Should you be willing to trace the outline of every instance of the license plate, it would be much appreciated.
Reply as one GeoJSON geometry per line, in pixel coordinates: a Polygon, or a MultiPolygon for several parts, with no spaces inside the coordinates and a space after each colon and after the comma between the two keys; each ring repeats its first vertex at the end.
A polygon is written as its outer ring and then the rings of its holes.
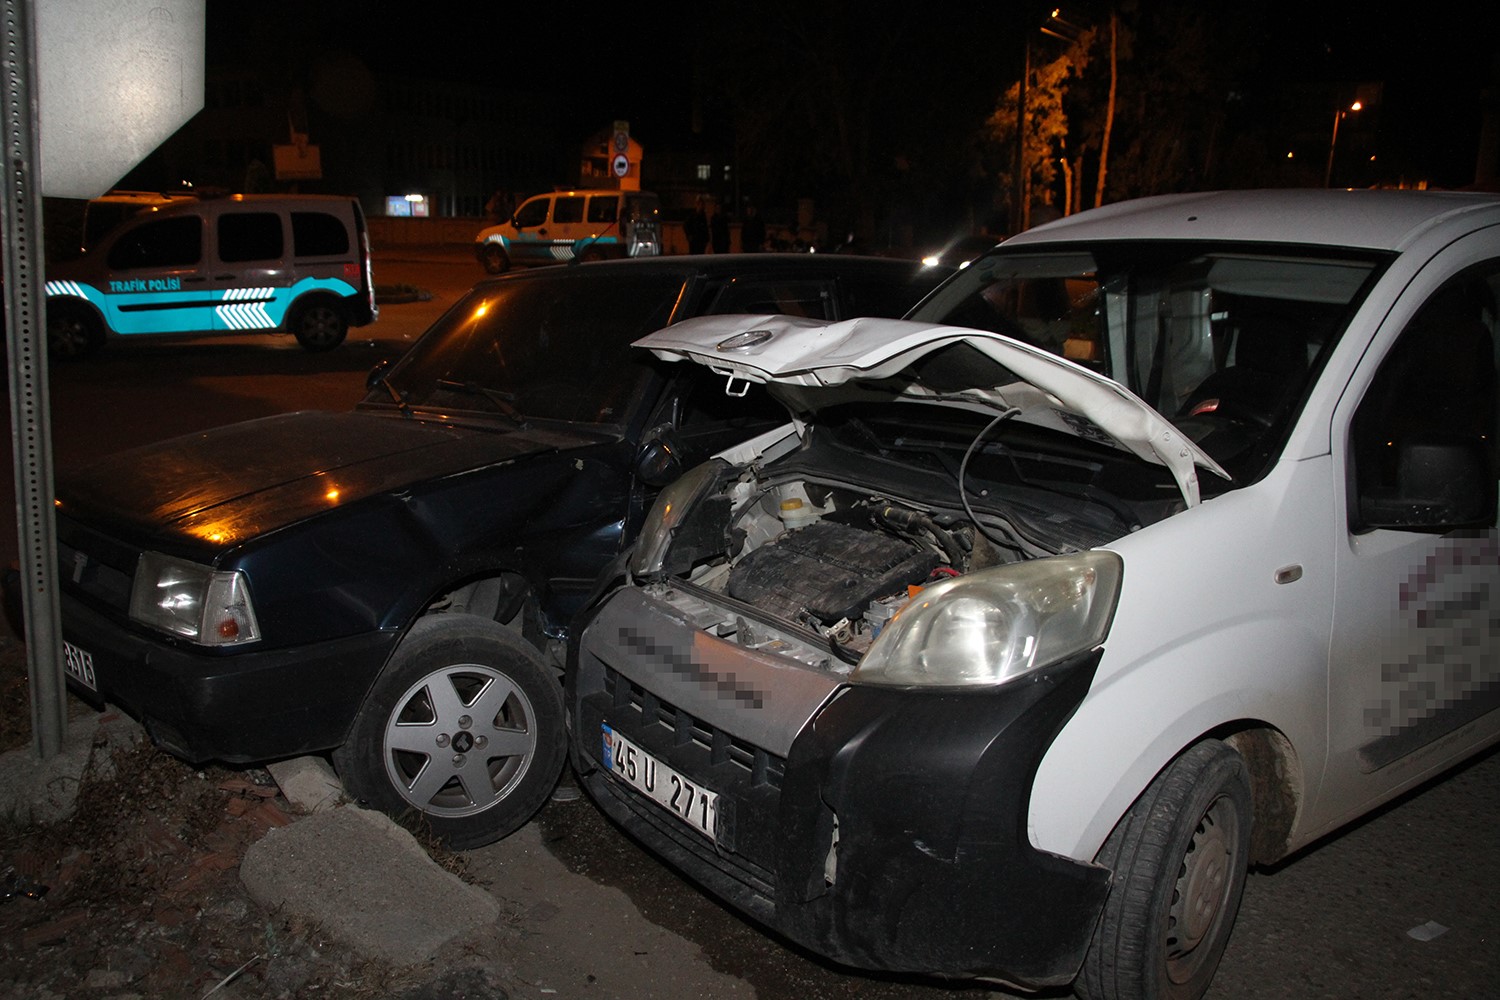
{"type": "Polygon", "coordinates": [[[97,692],[97,685],[93,660],[91,653],[65,640],[63,644],[65,670],[68,675],[90,690],[97,692]]]}
{"type": "Polygon", "coordinates": [[[618,779],[647,796],[694,829],[711,838],[715,837],[718,795],[692,782],[615,731],[607,723],[602,725],[602,758],[605,768],[618,779]]]}

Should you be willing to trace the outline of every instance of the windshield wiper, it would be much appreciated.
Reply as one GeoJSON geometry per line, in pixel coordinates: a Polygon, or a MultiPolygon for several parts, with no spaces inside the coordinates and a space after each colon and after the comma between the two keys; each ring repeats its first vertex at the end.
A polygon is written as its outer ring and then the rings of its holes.
{"type": "Polygon", "coordinates": [[[515,394],[483,386],[476,383],[439,378],[436,382],[437,387],[483,397],[492,402],[500,413],[509,419],[520,429],[528,429],[529,425],[525,417],[513,404],[515,394]]]}
{"type": "Polygon", "coordinates": [[[403,418],[413,419],[413,415],[410,409],[406,392],[398,390],[383,377],[378,380],[380,385],[384,388],[392,398],[403,418]]]}

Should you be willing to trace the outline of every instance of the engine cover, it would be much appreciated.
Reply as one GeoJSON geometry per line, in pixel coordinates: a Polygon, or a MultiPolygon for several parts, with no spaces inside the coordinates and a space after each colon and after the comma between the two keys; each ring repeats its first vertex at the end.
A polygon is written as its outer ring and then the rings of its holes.
{"type": "Polygon", "coordinates": [[[746,555],[729,574],[728,594],[784,618],[796,620],[804,609],[824,624],[859,616],[872,599],[904,589],[907,585],[923,583],[940,561],[937,554],[894,536],[825,520],[784,534],[746,555]]]}

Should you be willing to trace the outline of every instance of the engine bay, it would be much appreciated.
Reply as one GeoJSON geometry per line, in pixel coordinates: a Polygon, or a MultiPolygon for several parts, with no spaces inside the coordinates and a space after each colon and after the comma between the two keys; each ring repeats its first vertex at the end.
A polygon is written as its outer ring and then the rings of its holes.
{"type": "Polygon", "coordinates": [[[848,666],[858,661],[886,624],[924,585],[978,569],[1036,555],[996,543],[961,512],[934,511],[856,490],[799,478],[770,485],[741,480],[728,486],[721,510],[727,513],[726,550],[721,557],[700,562],[685,578],[700,596],[720,595],[731,600],[709,604],[669,582],[649,586],[655,596],[675,605],[700,627],[758,649],[772,642],[783,654],[802,637],[816,637],[828,643],[795,658],[822,663],[830,652],[848,666]],[[754,609],[753,618],[735,612],[736,606],[754,609]]]}

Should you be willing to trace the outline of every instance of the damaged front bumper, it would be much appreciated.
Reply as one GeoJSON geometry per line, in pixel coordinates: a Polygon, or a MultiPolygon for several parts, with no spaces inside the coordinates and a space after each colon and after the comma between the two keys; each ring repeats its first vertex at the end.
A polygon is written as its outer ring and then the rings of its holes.
{"type": "Polygon", "coordinates": [[[637,589],[624,589],[598,607],[583,627],[569,663],[568,691],[572,757],[586,788],[612,818],[698,883],[795,942],[838,962],[865,969],[986,978],[1032,988],[1063,984],[1075,978],[1109,888],[1108,871],[1034,849],[1027,835],[1027,811],[1035,772],[1050,743],[1087,692],[1100,656],[1097,650],[997,688],[957,691],[848,685],[838,671],[791,657],[748,649],[696,627],[691,618],[637,589]],[[719,798],[714,838],[708,838],[605,770],[601,733],[606,727],[719,798]]]}

